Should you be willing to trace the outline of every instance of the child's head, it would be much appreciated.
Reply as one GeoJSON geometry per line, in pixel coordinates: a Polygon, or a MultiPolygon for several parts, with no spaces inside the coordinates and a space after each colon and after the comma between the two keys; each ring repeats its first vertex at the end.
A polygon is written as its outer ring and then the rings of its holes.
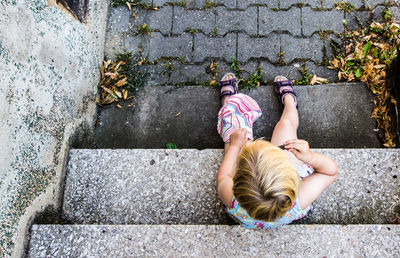
{"type": "Polygon", "coordinates": [[[244,208],[252,218],[259,220],[270,221],[274,221],[276,218],[281,217],[290,210],[296,198],[299,181],[299,176],[295,168],[289,160],[287,154],[277,147],[264,140],[257,140],[252,143],[243,147],[238,159],[237,171],[233,180],[234,184],[233,189],[234,195],[240,206],[244,208]]]}

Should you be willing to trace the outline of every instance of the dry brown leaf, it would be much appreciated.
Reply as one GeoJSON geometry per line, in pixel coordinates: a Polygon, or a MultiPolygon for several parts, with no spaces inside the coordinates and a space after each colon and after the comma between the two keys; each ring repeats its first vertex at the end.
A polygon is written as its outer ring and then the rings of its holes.
{"type": "Polygon", "coordinates": [[[128,92],[125,88],[123,91],[123,99],[126,100],[127,98],[128,92]]]}
{"type": "Polygon", "coordinates": [[[329,83],[327,82],[329,81],[325,78],[320,77],[316,77],[316,83],[321,84],[329,83]]]}
{"type": "Polygon", "coordinates": [[[105,75],[110,77],[110,78],[114,80],[118,78],[118,74],[117,73],[107,72],[106,71],[105,75]]]}
{"type": "Polygon", "coordinates": [[[128,5],[129,12],[133,11],[132,10],[132,8],[130,2],[126,2],[127,7],[128,5]]]}
{"type": "Polygon", "coordinates": [[[310,85],[314,85],[316,82],[317,78],[318,77],[314,74],[310,80],[309,83],[310,85]]]}
{"type": "Polygon", "coordinates": [[[122,106],[119,104],[117,104],[116,107],[120,109],[122,109],[122,106]]]}
{"type": "Polygon", "coordinates": [[[124,78],[118,81],[115,85],[116,87],[120,87],[126,84],[127,83],[127,79],[129,78],[125,77],[124,78]]]}
{"type": "Polygon", "coordinates": [[[335,69],[339,68],[339,60],[335,58],[330,62],[335,69]]]}
{"type": "Polygon", "coordinates": [[[375,65],[374,68],[377,69],[385,68],[387,66],[384,64],[380,64],[382,65],[375,65]]]}
{"type": "Polygon", "coordinates": [[[122,98],[122,93],[119,91],[115,90],[114,93],[116,93],[114,94],[118,96],[118,98],[122,98]]]}

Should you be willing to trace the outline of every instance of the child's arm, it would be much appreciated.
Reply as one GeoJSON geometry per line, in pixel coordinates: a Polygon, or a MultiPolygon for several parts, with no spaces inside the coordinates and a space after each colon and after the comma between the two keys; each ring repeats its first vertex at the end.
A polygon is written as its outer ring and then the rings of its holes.
{"type": "Polygon", "coordinates": [[[246,129],[242,128],[234,132],[230,137],[230,144],[226,144],[224,156],[220,167],[218,172],[217,179],[217,190],[220,198],[226,205],[230,206],[232,200],[233,194],[233,178],[235,174],[237,160],[241,150],[247,140],[246,135],[246,129]]]}
{"type": "Polygon", "coordinates": [[[308,142],[303,140],[295,139],[287,141],[284,145],[287,150],[291,152],[299,159],[306,163],[310,164],[314,169],[314,173],[311,175],[306,177],[300,182],[298,192],[298,196],[302,209],[307,208],[328,186],[334,182],[337,176],[338,170],[336,162],[324,155],[317,153],[312,152],[309,147],[308,142]]]}

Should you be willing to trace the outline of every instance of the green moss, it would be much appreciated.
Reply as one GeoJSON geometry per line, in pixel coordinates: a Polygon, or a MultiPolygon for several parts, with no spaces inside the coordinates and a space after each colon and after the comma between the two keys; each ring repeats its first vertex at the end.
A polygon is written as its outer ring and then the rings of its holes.
{"type": "Polygon", "coordinates": [[[336,9],[349,13],[354,10],[355,10],[355,6],[353,4],[346,2],[337,2],[339,3],[335,3],[335,5],[336,9]]]}
{"type": "Polygon", "coordinates": [[[187,6],[187,1],[180,1],[176,2],[168,3],[168,5],[173,6],[180,6],[186,8],[187,6]]]}
{"type": "Polygon", "coordinates": [[[203,5],[204,9],[208,9],[215,8],[218,4],[216,3],[212,0],[207,0],[204,5],[204,7],[203,5]]]}
{"type": "Polygon", "coordinates": [[[146,24],[141,24],[143,25],[139,25],[137,31],[138,36],[139,34],[144,35],[149,35],[151,34],[151,30],[149,26],[146,24]]]}

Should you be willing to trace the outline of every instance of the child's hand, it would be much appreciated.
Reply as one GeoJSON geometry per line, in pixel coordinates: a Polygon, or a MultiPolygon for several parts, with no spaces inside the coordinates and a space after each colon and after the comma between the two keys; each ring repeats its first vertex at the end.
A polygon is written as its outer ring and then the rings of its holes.
{"type": "Polygon", "coordinates": [[[247,141],[247,136],[246,138],[247,130],[244,128],[242,128],[237,130],[230,135],[230,140],[231,146],[236,146],[240,149],[245,145],[247,141]]]}
{"type": "Polygon", "coordinates": [[[312,162],[313,154],[310,149],[307,141],[298,139],[292,139],[294,140],[289,140],[284,143],[284,145],[285,149],[291,152],[300,160],[306,163],[310,163],[312,162]]]}

